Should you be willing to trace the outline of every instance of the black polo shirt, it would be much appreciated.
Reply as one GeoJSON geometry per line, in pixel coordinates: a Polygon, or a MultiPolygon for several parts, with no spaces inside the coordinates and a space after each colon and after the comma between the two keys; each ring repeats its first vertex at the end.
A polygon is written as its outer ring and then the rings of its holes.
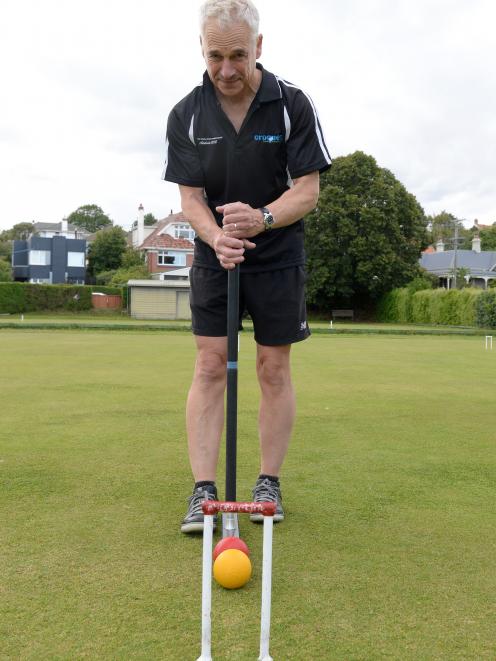
{"type": "MultiPolygon", "coordinates": [[[[257,63],[263,75],[260,86],[238,134],[221,107],[207,72],[203,76],[203,84],[197,87],[174,107],[169,116],[167,129],[166,158],[163,179],[185,186],[204,188],[207,202],[218,224],[222,227],[222,216],[215,211],[214,207],[233,202],[244,202],[255,208],[266,206],[281,196],[292,184],[292,180],[315,171],[323,172],[329,168],[331,161],[316,110],[310,98],[299,88],[265,70],[257,63]]],[[[264,271],[304,264],[303,221],[299,220],[294,224],[262,233],[251,239],[258,247],[245,252],[244,271],[264,271]]],[[[197,237],[195,241],[194,265],[217,269],[222,269],[214,252],[207,244],[197,237]]]]}

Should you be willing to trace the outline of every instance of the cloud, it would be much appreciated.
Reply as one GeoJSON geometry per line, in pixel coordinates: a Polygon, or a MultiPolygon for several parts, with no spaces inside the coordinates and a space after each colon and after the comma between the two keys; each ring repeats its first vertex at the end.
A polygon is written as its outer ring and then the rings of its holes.
{"type": "MultiPolygon", "coordinates": [[[[111,0],[62,3],[57,0],[3,0],[4,30],[0,44],[0,58],[4,64],[3,89],[7,92],[0,119],[0,175],[8,193],[0,230],[24,219],[58,220],[83,203],[99,203],[116,222],[125,224],[134,219],[139,203],[159,217],[179,207],[178,187],[160,181],[167,114],[173,105],[200,82],[204,66],[199,48],[197,13],[199,0],[177,3],[160,0],[111,0]]],[[[495,168],[493,155],[496,133],[494,76],[491,68],[496,58],[494,31],[496,6],[488,0],[385,0],[345,2],[312,0],[258,0],[264,42],[262,63],[270,70],[303,87],[315,100],[332,155],[346,154],[359,149],[374,155],[380,165],[392,171],[430,214],[445,208],[459,217],[489,222],[496,220],[495,168]]]]}

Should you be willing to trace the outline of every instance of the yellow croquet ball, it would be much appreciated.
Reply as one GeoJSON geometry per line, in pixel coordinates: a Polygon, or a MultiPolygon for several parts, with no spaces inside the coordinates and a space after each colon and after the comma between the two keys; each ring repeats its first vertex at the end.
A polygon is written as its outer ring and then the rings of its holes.
{"type": "Polygon", "coordinates": [[[213,566],[213,572],[215,580],[223,587],[229,589],[235,589],[244,586],[249,580],[251,576],[252,570],[250,559],[245,553],[238,549],[227,549],[218,555],[213,566]]]}

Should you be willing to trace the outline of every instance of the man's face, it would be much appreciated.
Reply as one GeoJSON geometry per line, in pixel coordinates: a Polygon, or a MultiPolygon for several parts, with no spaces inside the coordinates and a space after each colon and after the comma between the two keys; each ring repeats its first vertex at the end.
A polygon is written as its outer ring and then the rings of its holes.
{"type": "Polygon", "coordinates": [[[205,25],[204,32],[201,39],[202,51],[206,64],[209,77],[215,87],[221,95],[235,99],[237,97],[241,98],[252,90],[256,89],[256,61],[261,54],[262,34],[255,40],[247,24],[243,22],[234,24],[226,29],[222,29],[216,20],[208,20],[205,25]]]}

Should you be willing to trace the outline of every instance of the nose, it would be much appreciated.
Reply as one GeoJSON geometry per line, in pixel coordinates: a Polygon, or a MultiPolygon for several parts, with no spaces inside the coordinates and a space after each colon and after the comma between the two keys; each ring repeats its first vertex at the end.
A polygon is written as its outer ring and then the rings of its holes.
{"type": "Polygon", "coordinates": [[[224,80],[228,80],[233,77],[235,73],[235,69],[232,64],[229,58],[224,58],[221,66],[220,73],[222,77],[224,80]]]}

